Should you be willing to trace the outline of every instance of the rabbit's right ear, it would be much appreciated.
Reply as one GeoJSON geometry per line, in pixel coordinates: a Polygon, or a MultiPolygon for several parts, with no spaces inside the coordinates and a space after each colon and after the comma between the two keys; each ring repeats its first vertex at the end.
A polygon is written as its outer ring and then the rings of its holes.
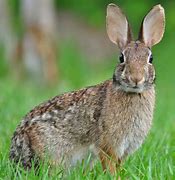
{"type": "Polygon", "coordinates": [[[113,4],[109,4],[107,7],[107,12],[106,23],[107,33],[109,37],[109,38],[113,43],[117,44],[120,49],[122,50],[132,39],[131,35],[131,31],[126,17],[122,12],[120,8],[117,5],[113,4]]]}

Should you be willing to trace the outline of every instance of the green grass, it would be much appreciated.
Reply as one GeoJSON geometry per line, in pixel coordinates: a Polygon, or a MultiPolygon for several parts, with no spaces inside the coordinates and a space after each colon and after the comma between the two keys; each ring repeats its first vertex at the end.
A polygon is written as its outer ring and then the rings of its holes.
{"type": "MultiPolygon", "coordinates": [[[[44,164],[40,170],[40,174],[36,176],[33,169],[30,173],[27,173],[17,166],[15,169],[9,161],[8,156],[10,143],[10,139],[16,127],[20,120],[32,107],[49,98],[62,92],[72,90],[81,87],[81,84],[86,85],[90,85],[108,77],[110,73],[112,74],[113,68],[110,67],[105,69],[105,75],[103,75],[103,69],[99,70],[99,74],[101,71],[101,78],[97,79],[91,80],[96,73],[96,67],[89,72],[86,68],[86,73],[91,72],[88,79],[83,76],[82,77],[78,74],[74,74],[74,87],[69,81],[69,74],[55,87],[51,89],[50,88],[35,86],[30,82],[20,83],[15,82],[15,79],[9,76],[1,78],[0,87],[1,91],[0,102],[0,111],[1,115],[0,128],[0,179],[51,179],[58,179],[64,176],[67,179],[112,179],[111,173],[103,173],[100,163],[98,162],[93,170],[89,170],[87,161],[79,165],[74,169],[65,172],[58,168],[50,172],[48,164],[44,164]],[[80,77],[80,81],[75,79],[80,77]]],[[[174,93],[175,87],[174,78],[171,76],[168,77],[167,72],[163,71],[166,66],[163,61],[163,58],[159,56],[159,48],[155,50],[156,57],[155,60],[159,58],[160,62],[156,62],[157,71],[157,99],[155,112],[152,130],[142,147],[135,153],[127,159],[118,175],[123,179],[127,178],[128,179],[173,179],[175,176],[175,106],[174,93]]],[[[73,58],[78,58],[77,63],[81,60],[75,51],[71,50],[70,46],[70,56],[66,55],[62,57],[64,61],[68,60],[72,54],[73,58]]],[[[171,74],[172,66],[167,65],[170,69],[169,74],[171,74]]],[[[77,66],[77,69],[81,68],[83,66],[77,66]]],[[[65,61],[64,67],[68,66],[65,61]]],[[[171,65],[175,64],[172,60],[171,65]]]]}
{"type": "MultiPolygon", "coordinates": [[[[51,88],[47,88],[43,86],[38,86],[29,81],[21,83],[16,81],[7,65],[1,50],[0,53],[0,88],[1,92],[0,97],[0,180],[19,179],[21,180],[26,179],[36,180],[34,179],[59,179],[64,176],[67,179],[75,180],[84,179],[95,179],[99,180],[104,179],[114,179],[110,173],[103,173],[100,163],[98,161],[94,169],[90,170],[86,161],[79,165],[74,169],[64,172],[61,168],[57,168],[50,171],[48,164],[43,164],[37,177],[32,169],[31,172],[26,172],[18,166],[14,168],[8,158],[11,137],[22,117],[31,109],[36,105],[60,93],[80,88],[89,85],[93,85],[111,77],[116,63],[116,55],[111,55],[115,58],[107,59],[104,63],[93,65],[88,63],[80,54],[73,44],[66,43],[61,44],[59,64],[60,70],[60,81],[57,86],[51,88]]],[[[174,25],[174,10],[171,4],[167,3],[165,7],[169,7],[167,23],[167,27],[168,33],[165,33],[165,37],[162,42],[153,51],[157,77],[156,85],[157,99],[152,129],[142,147],[125,161],[118,175],[120,175],[121,179],[140,179],[149,180],[153,179],[168,180],[174,179],[175,175],[175,74],[175,68],[174,47],[175,41],[173,38],[175,33],[172,33],[174,25]]],[[[126,6],[130,9],[130,5],[126,6]]]]}

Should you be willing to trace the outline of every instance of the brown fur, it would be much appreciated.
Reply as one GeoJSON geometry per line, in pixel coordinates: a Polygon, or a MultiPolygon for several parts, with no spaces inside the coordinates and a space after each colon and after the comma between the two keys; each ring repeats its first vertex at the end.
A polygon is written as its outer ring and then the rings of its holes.
{"type": "Polygon", "coordinates": [[[117,158],[114,148],[113,149],[112,145],[108,144],[108,141],[107,143],[104,139],[102,142],[104,143],[100,146],[99,155],[99,157],[103,168],[104,170],[104,171],[108,169],[109,169],[109,171],[113,174],[115,174],[118,167],[120,166],[121,160],[120,158],[117,158]]]}

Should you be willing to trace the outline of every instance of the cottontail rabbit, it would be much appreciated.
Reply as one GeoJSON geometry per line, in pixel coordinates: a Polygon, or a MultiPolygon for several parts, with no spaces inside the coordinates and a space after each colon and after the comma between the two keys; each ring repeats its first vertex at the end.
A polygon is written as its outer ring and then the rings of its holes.
{"type": "Polygon", "coordinates": [[[119,58],[120,62],[116,68],[112,79],[108,80],[103,83],[76,91],[57,96],[50,100],[36,107],[25,116],[21,123],[17,128],[12,139],[10,155],[10,159],[16,162],[20,161],[25,168],[30,168],[32,160],[36,157],[42,160],[48,155],[51,163],[57,164],[62,163],[66,165],[73,165],[85,158],[90,149],[100,160],[104,170],[108,168],[114,174],[117,165],[128,155],[132,153],[140,147],[148,133],[152,122],[155,99],[155,92],[154,88],[155,72],[152,62],[153,58],[150,48],[161,40],[164,32],[164,9],[159,5],[154,6],[153,8],[144,19],[140,31],[138,41],[132,41],[131,31],[126,18],[118,6],[114,4],[109,4],[107,8],[107,32],[110,39],[113,43],[117,44],[122,53],[119,58]]]}

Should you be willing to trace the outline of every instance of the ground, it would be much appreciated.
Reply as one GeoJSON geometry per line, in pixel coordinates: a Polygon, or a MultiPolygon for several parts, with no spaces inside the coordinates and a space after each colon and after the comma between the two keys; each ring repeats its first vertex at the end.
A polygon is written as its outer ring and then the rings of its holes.
{"type": "MultiPolygon", "coordinates": [[[[76,169],[65,172],[58,168],[50,172],[47,164],[43,165],[38,176],[34,172],[33,170],[28,174],[17,166],[15,170],[8,158],[10,144],[10,140],[15,129],[24,115],[32,108],[39,103],[52,97],[60,93],[80,88],[88,85],[92,85],[98,83],[111,77],[116,62],[117,56],[115,56],[104,64],[93,66],[81,60],[81,57],[77,55],[75,50],[71,46],[68,52],[67,44],[65,49],[63,45],[61,61],[60,59],[59,65],[63,67],[61,72],[62,76],[60,82],[53,88],[35,85],[31,82],[20,82],[15,80],[10,73],[4,75],[6,65],[1,64],[1,69],[0,88],[1,92],[0,99],[0,173],[0,179],[49,179],[59,179],[64,175],[68,179],[112,179],[112,175],[108,173],[103,173],[99,161],[93,170],[89,170],[88,165],[88,160],[77,166],[76,169]],[[75,63],[71,65],[70,59],[72,58],[76,59],[75,63]],[[74,69],[71,68],[74,64],[74,69]]],[[[153,51],[154,58],[153,62],[156,66],[156,73],[157,77],[156,82],[156,105],[152,129],[142,147],[125,161],[119,173],[121,179],[173,179],[175,176],[175,98],[174,94],[175,90],[175,80],[174,76],[175,62],[170,56],[174,50],[174,46],[169,46],[167,49],[167,44],[173,44],[173,40],[169,39],[165,39],[165,43],[158,45],[153,51]]]]}

